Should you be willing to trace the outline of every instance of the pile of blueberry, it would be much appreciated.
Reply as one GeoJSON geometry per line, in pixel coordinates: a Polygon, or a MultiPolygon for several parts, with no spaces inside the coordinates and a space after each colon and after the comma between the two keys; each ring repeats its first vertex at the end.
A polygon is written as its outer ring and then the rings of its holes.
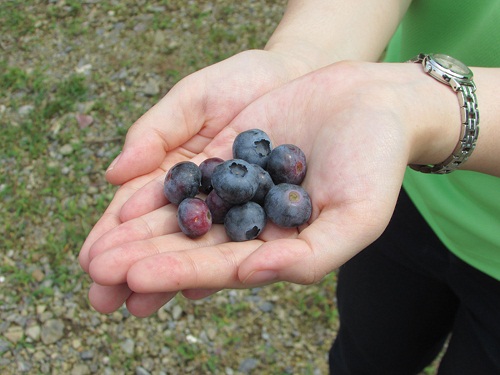
{"type": "Polygon", "coordinates": [[[169,201],[178,206],[177,218],[180,229],[189,237],[194,238],[201,236],[209,231],[212,224],[224,224],[227,235],[234,241],[244,241],[256,238],[264,228],[268,219],[282,227],[297,227],[308,221],[311,215],[312,207],[309,195],[300,185],[306,174],[306,159],[302,150],[293,144],[284,144],[273,148],[271,141],[266,133],[258,129],[253,129],[241,133],[236,137],[232,149],[234,158],[226,161],[215,157],[207,159],[198,166],[192,162],[186,161],[178,163],[169,170],[164,180],[164,194],[169,201]],[[205,199],[200,198],[199,192],[206,195],[205,199]]]}

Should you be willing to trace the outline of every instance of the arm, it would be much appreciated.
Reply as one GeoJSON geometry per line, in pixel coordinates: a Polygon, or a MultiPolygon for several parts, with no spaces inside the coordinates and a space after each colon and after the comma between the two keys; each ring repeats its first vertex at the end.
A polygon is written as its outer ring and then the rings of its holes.
{"type": "Polygon", "coordinates": [[[323,1],[291,0],[288,4],[285,14],[277,28],[266,45],[266,49],[285,54],[299,56],[302,60],[307,61],[312,70],[337,61],[346,60],[374,61],[378,60],[412,1],[410,0],[362,1],[357,0],[353,1],[329,0],[323,1]]]}

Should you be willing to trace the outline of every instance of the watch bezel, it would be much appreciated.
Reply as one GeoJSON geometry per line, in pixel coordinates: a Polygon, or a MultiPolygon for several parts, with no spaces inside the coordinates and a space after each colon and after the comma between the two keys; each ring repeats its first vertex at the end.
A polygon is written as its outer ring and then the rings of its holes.
{"type": "Polygon", "coordinates": [[[473,77],[472,71],[461,61],[445,54],[429,54],[424,57],[423,64],[425,70],[435,78],[444,83],[451,85],[453,79],[454,80],[460,83],[466,83],[471,81],[473,77]],[[447,61],[459,67],[462,71],[455,70],[444,65],[447,61]]]}

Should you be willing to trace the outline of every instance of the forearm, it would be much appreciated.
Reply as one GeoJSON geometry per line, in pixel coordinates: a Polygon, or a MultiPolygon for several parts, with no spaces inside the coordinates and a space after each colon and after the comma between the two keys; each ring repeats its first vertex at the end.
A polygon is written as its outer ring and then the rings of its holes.
{"type": "Polygon", "coordinates": [[[267,44],[265,49],[288,54],[300,58],[313,70],[337,61],[346,60],[377,61],[392,36],[412,0],[358,0],[354,1],[338,0],[290,0],[283,18],[267,44]]]}
{"type": "Polygon", "coordinates": [[[469,159],[464,165],[463,169],[472,170],[498,176],[500,177],[500,103],[500,68],[477,68],[471,67],[474,74],[474,78],[477,88],[476,94],[480,116],[480,121],[479,125],[480,129],[477,143],[474,151],[469,159]]]}

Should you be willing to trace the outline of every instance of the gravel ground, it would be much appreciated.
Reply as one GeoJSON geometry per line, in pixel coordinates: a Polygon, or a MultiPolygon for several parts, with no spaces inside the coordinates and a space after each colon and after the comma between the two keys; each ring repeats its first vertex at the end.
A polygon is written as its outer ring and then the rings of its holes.
{"type": "Polygon", "coordinates": [[[205,300],[191,301],[177,297],[152,317],[141,319],[130,316],[124,307],[109,316],[92,311],[87,299],[88,279],[79,268],[76,258],[82,242],[115,191],[104,179],[103,171],[119,150],[128,126],[172,87],[179,79],[193,71],[245,49],[262,47],[281,15],[285,1],[109,1],[87,0],[82,2],[50,0],[46,1],[4,1],[0,3],[0,81],[2,93],[0,97],[0,212],[0,222],[0,310],[0,374],[8,374],[207,374],[326,374],[327,351],[338,327],[334,302],[335,274],[329,275],[321,284],[307,287],[280,283],[266,288],[223,291],[205,300]]]}

